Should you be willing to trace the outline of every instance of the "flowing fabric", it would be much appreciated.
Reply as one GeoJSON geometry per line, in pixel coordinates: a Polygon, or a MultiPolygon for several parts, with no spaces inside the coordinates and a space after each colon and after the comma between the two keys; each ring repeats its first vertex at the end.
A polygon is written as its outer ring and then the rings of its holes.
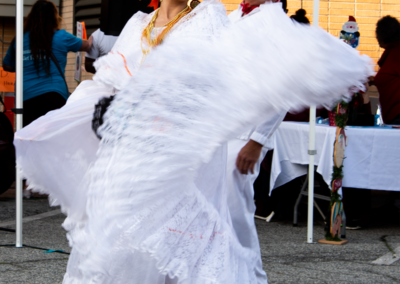
{"type": "Polygon", "coordinates": [[[354,90],[363,88],[363,84],[372,73],[369,59],[320,29],[293,23],[282,11],[281,4],[266,5],[260,12],[243,22],[230,27],[223,5],[214,1],[205,0],[173,29],[162,44],[153,50],[139,69],[141,61],[140,36],[152,15],[137,14],[130,20],[110,54],[98,61],[95,81],[81,85],[65,107],[42,118],[16,134],[17,160],[19,166],[34,188],[50,193],[54,204],[60,204],[68,216],[63,226],[69,231],[68,238],[73,249],[64,280],[65,283],[234,283],[257,283],[255,274],[256,254],[240,245],[232,229],[226,203],[226,142],[259,122],[268,110],[300,109],[312,105],[331,105],[341,99],[348,99],[354,90]],[[99,144],[90,130],[90,109],[104,93],[112,94],[114,89],[116,95],[106,114],[100,133],[103,138],[99,144]]]}

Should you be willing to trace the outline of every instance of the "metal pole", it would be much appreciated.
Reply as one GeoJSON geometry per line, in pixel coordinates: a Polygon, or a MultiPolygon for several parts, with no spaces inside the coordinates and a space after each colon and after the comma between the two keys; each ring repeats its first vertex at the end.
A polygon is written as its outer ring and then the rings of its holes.
{"type": "Polygon", "coordinates": [[[308,181],[308,207],[307,240],[308,243],[313,243],[313,226],[314,192],[314,155],[316,154],[315,145],[315,124],[316,110],[315,106],[310,108],[310,123],[309,146],[309,158],[308,181]]]}
{"type": "MultiPolygon", "coordinates": [[[[311,106],[310,109],[310,123],[309,146],[309,162],[308,179],[309,183],[308,190],[308,217],[307,228],[308,226],[307,235],[307,243],[313,243],[313,226],[314,192],[314,155],[316,154],[315,143],[315,137],[316,115],[316,106],[311,106]]],[[[313,11],[313,25],[317,27],[319,26],[319,0],[314,0],[313,11]]]]}
{"type": "MultiPolygon", "coordinates": [[[[16,129],[17,131],[22,128],[22,119],[23,97],[23,17],[23,13],[24,5],[23,0],[16,0],[16,111],[16,129]]],[[[22,247],[22,228],[23,196],[22,189],[23,191],[23,184],[20,172],[17,168],[16,173],[16,247],[22,247]]]]}
{"type": "Polygon", "coordinates": [[[313,3],[313,25],[317,27],[319,26],[319,0],[314,0],[313,3]]]}

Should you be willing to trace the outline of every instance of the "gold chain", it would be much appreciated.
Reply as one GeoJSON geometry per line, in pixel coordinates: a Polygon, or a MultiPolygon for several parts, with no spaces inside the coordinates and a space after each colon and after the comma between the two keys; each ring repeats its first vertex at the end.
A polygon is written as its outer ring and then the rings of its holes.
{"type": "Polygon", "coordinates": [[[173,19],[163,26],[165,28],[158,36],[156,32],[155,35],[154,39],[151,38],[151,33],[154,28],[154,23],[157,18],[159,10],[158,8],[150,22],[144,30],[143,29],[141,44],[143,55],[142,64],[148,54],[151,50],[154,47],[161,44],[163,41],[166,35],[174,26],[177,23],[185,16],[192,11],[192,7],[188,6],[176,15],[173,19]],[[148,47],[147,49],[143,48],[143,41],[146,41],[148,47]]]}

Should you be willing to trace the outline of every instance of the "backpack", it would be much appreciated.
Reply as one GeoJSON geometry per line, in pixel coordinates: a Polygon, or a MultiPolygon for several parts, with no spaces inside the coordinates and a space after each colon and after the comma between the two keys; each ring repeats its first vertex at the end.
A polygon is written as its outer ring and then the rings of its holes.
{"type": "Polygon", "coordinates": [[[16,169],[15,154],[15,148],[13,143],[14,139],[14,131],[11,123],[5,114],[6,110],[6,107],[1,96],[0,97],[0,103],[2,103],[4,107],[4,111],[0,113],[0,194],[1,194],[8,190],[12,184],[15,180],[16,169]]]}

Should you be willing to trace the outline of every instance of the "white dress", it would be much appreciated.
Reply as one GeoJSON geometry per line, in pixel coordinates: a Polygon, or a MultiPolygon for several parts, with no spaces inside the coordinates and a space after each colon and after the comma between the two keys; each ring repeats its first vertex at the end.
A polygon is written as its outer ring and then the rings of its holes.
{"type": "MultiPolygon", "coordinates": [[[[227,172],[228,206],[232,220],[232,224],[239,241],[242,246],[250,248],[258,255],[258,261],[255,270],[258,284],[262,284],[267,283],[267,276],[263,268],[260,246],[254,218],[256,207],[254,201],[254,189],[253,185],[259,174],[260,166],[265,156],[269,150],[273,149],[274,133],[279,126],[286,115],[287,111],[276,111],[272,110],[264,115],[263,120],[258,121],[258,125],[247,131],[236,138],[228,142],[227,167],[227,172]],[[252,140],[263,146],[259,157],[254,167],[253,171],[246,174],[241,174],[237,168],[236,163],[239,153],[250,140],[252,140]]],[[[259,13],[261,8],[256,8],[248,14],[243,16],[242,8],[239,5],[239,8],[231,12],[228,17],[233,24],[242,21],[248,21],[254,14],[259,13]]]]}
{"type": "Polygon", "coordinates": [[[99,29],[98,29],[94,32],[93,32],[91,36],[93,37],[93,43],[92,47],[90,51],[85,53],[85,57],[88,58],[95,60],[98,58],[108,54],[111,50],[118,38],[119,37],[115,36],[106,35],[99,29]]]}
{"type": "Polygon", "coordinates": [[[310,104],[330,104],[339,99],[350,95],[350,87],[362,88],[362,84],[371,73],[369,59],[360,57],[357,53],[321,30],[296,26],[279,11],[280,5],[272,4],[264,11],[265,15],[246,26],[228,27],[229,22],[222,4],[212,0],[205,0],[170,32],[163,43],[151,52],[139,70],[141,59],[140,36],[152,15],[136,14],[127,25],[110,54],[98,60],[96,64],[97,71],[94,82],[82,83],[64,108],[44,116],[16,134],[17,159],[18,165],[34,188],[50,194],[54,204],[60,204],[68,216],[64,224],[72,250],[64,283],[189,283],[194,284],[237,283],[257,283],[255,272],[257,256],[253,251],[240,245],[232,228],[226,202],[226,188],[224,176],[226,171],[226,142],[256,123],[268,109],[283,109],[304,107],[310,104]],[[101,97],[114,91],[117,95],[105,115],[105,121],[99,132],[103,138],[99,144],[90,130],[91,106],[101,97]],[[273,37],[272,41],[257,43],[253,40],[255,34],[273,37]],[[298,41],[299,55],[293,54],[292,37],[298,41]],[[233,62],[232,55],[243,51],[243,56],[233,62]],[[272,24],[277,24],[287,36],[280,34],[272,24]],[[272,94],[266,98],[262,95],[266,92],[272,94]]]}

